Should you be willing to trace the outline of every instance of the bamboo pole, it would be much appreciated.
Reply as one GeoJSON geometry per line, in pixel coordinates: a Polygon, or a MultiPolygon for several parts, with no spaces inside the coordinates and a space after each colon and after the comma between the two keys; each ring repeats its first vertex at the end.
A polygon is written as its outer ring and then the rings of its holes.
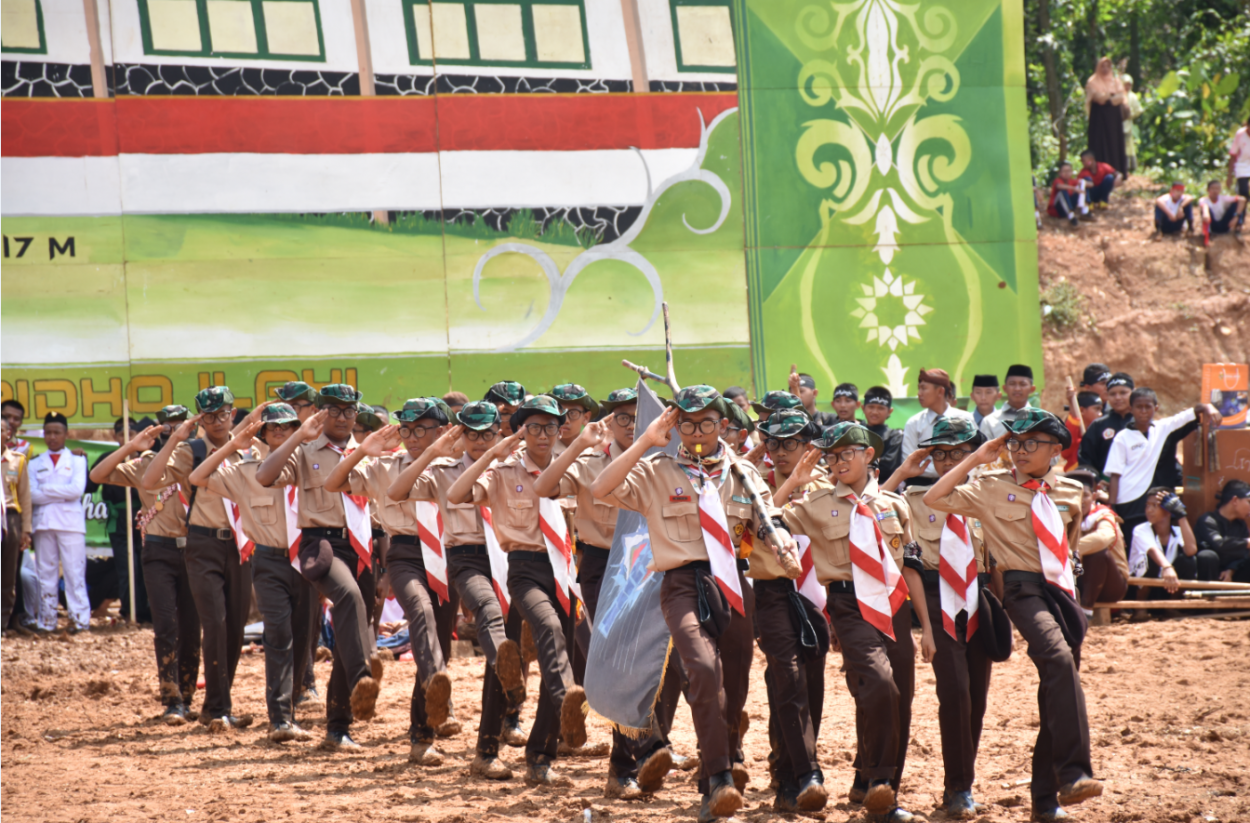
{"type": "MultiPolygon", "coordinates": [[[[1250,594],[1250,588],[1248,584],[1218,581],[1202,581],[1178,580],[1177,585],[1179,589],[1221,591],[1246,591],[1250,594]]],[[[1159,587],[1164,587],[1164,581],[1156,578],[1129,577],[1128,586],[1159,587]]]]}
{"type": "MultiPolygon", "coordinates": [[[[126,512],[127,565],[129,585],[130,619],[132,624],[137,623],[137,600],[135,588],[134,551],[134,521],[131,492],[128,487],[125,494],[126,512]]],[[[130,418],[128,397],[123,396],[123,427],[128,440],[131,435],[130,418]]]]}

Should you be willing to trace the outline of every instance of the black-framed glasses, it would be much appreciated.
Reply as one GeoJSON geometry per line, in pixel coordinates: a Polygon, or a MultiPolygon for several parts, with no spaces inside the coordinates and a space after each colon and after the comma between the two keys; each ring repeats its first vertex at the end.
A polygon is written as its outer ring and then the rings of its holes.
{"type": "Polygon", "coordinates": [[[214,412],[208,412],[202,413],[202,422],[208,422],[227,423],[232,419],[233,413],[232,409],[227,408],[214,412]]]}
{"type": "Polygon", "coordinates": [[[787,438],[781,439],[769,437],[764,439],[764,444],[767,451],[774,452],[783,450],[789,452],[795,451],[805,446],[805,442],[797,438],[787,438]]]}
{"type": "Polygon", "coordinates": [[[527,433],[534,436],[545,433],[549,436],[555,436],[561,428],[561,424],[553,422],[548,424],[528,423],[525,426],[527,433]]]}
{"type": "Polygon", "coordinates": [[[579,420],[586,415],[586,410],[579,406],[569,406],[563,408],[568,422],[579,420]]]}
{"type": "Polygon", "coordinates": [[[1006,443],[1007,450],[1012,453],[1023,451],[1030,454],[1036,452],[1041,445],[1058,445],[1060,441],[1047,439],[1045,440],[1033,439],[1027,440],[1009,439],[1006,443]]]}
{"type": "Polygon", "coordinates": [[[960,462],[973,452],[971,449],[961,448],[944,449],[936,448],[930,452],[930,457],[935,460],[944,461],[948,459],[956,462],[960,462]]]}
{"type": "Polygon", "coordinates": [[[341,418],[347,420],[355,420],[358,414],[358,409],[355,407],[344,407],[332,405],[327,406],[327,414],[329,418],[341,418]]]}
{"type": "Polygon", "coordinates": [[[293,422],[271,423],[265,423],[264,429],[266,432],[275,430],[286,431],[294,430],[300,424],[293,422]]]}
{"type": "Polygon", "coordinates": [[[431,433],[437,431],[438,426],[401,426],[399,429],[400,436],[405,439],[415,439],[419,440],[431,435],[431,433]]]}
{"type": "Polygon", "coordinates": [[[627,413],[619,412],[613,414],[613,419],[617,425],[628,428],[633,427],[636,423],[636,415],[632,415],[627,413]]]}
{"type": "Polygon", "coordinates": [[[850,463],[854,458],[857,453],[866,451],[866,447],[860,446],[855,446],[842,449],[836,452],[830,451],[825,451],[826,458],[827,462],[846,463],[850,463]]]}
{"type": "Polygon", "coordinates": [[[679,424],[678,428],[681,433],[689,436],[695,434],[697,431],[706,434],[710,434],[716,431],[719,427],[720,420],[706,419],[698,422],[692,421],[684,421],[679,424]]]}
{"type": "Polygon", "coordinates": [[[315,405],[309,401],[302,401],[298,402],[294,402],[290,404],[293,410],[294,410],[298,413],[306,409],[312,408],[315,405]]]}
{"type": "Polygon", "coordinates": [[[464,433],[467,440],[475,442],[488,442],[494,440],[499,435],[499,431],[494,429],[490,429],[482,431],[469,430],[464,433]]]}

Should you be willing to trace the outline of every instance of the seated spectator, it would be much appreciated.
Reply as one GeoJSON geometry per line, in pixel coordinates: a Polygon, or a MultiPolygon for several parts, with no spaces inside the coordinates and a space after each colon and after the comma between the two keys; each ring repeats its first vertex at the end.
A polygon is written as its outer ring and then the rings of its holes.
{"type": "Polygon", "coordinates": [[[996,411],[996,405],[1002,396],[998,376],[992,375],[974,375],[970,398],[974,406],[973,415],[974,422],[979,429],[984,419],[996,411]]]}
{"type": "Polygon", "coordinates": [[[1237,195],[1227,195],[1222,193],[1222,183],[1218,180],[1211,180],[1207,186],[1207,193],[1198,201],[1205,238],[1209,241],[1210,235],[1230,233],[1235,221],[1236,231],[1240,232],[1245,220],[1247,198],[1237,195]]]}
{"type": "Polygon", "coordinates": [[[888,479],[902,462],[901,453],[903,438],[903,430],[887,427],[886,422],[892,413],[892,394],[887,388],[880,386],[873,386],[865,392],[862,409],[866,427],[882,439],[884,446],[882,455],[878,459],[880,477],[888,479]]]}
{"type": "Polygon", "coordinates": [[[858,388],[854,383],[841,383],[835,389],[831,404],[838,422],[856,422],[855,413],[862,407],[859,401],[858,388]]]}
{"type": "Polygon", "coordinates": [[[1217,509],[1207,513],[1198,519],[1195,528],[1199,549],[1203,551],[1211,551],[1218,555],[1220,563],[1220,580],[1227,582],[1250,583],[1250,484],[1240,480],[1230,480],[1224,486],[1219,496],[1217,509]]]}
{"type": "Polygon", "coordinates": [[[1066,471],[1071,472],[1076,468],[1079,462],[1078,457],[1081,441],[1085,431],[1101,416],[1103,404],[1099,395],[1092,391],[1078,391],[1074,388],[1069,388],[1068,393],[1067,414],[1064,424],[1072,436],[1072,445],[1061,453],[1066,471]]]}
{"type": "Polygon", "coordinates": [[[1124,598],[1127,592],[1129,571],[1123,536],[1118,525],[1118,518],[1110,508],[1096,500],[1097,472],[1087,467],[1081,467],[1064,475],[1081,482],[1084,487],[1082,506],[1082,526],[1078,549],[1085,572],[1078,580],[1081,591],[1081,605],[1090,615],[1095,604],[1115,602],[1124,598]]]}
{"type": "Polygon", "coordinates": [[[1177,592],[1179,580],[1213,581],[1219,576],[1219,556],[1213,551],[1199,549],[1195,535],[1188,522],[1184,505],[1171,489],[1156,487],[1149,490],[1146,496],[1145,521],[1138,524],[1132,531],[1132,542],[1129,554],[1129,567],[1133,576],[1158,578],[1164,581],[1164,589],[1169,593],[1177,592]]]}
{"type": "Polygon", "coordinates": [[[1078,225],[1078,216],[1088,216],[1089,212],[1087,204],[1084,184],[1073,176],[1073,166],[1069,163],[1065,162],[1060,165],[1059,170],[1051,185],[1051,193],[1047,211],[1050,216],[1068,220],[1072,226],[1078,225]]]}
{"type": "Polygon", "coordinates": [[[1086,149],[1081,155],[1082,170],[1078,174],[1077,181],[1085,181],[1085,191],[1088,202],[1095,208],[1104,209],[1108,208],[1111,194],[1117,184],[1123,180],[1123,175],[1110,164],[1098,162],[1092,150],[1086,149]]]}
{"type": "Polygon", "coordinates": [[[1179,234],[1182,230],[1193,233],[1193,210],[1194,198],[1184,192],[1184,183],[1174,182],[1168,193],[1156,199],[1154,213],[1155,236],[1179,234]]]}

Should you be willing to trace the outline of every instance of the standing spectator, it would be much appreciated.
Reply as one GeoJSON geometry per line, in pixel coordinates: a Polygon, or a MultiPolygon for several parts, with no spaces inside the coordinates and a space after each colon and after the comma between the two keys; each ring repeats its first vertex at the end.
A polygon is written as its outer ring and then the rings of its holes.
{"type": "Polygon", "coordinates": [[[1096,392],[1105,407],[1108,402],[1108,382],[1112,376],[1110,369],[1105,363],[1096,362],[1086,365],[1079,387],[1082,391],[1096,392]]]}
{"type": "Polygon", "coordinates": [[[1036,407],[1030,404],[1029,399],[1035,389],[1032,369],[1029,365],[1018,364],[1009,366],[1004,384],[1008,401],[999,409],[985,418],[980,425],[980,430],[987,440],[992,440],[1008,433],[1011,423],[1023,416],[1036,407]]]}
{"type": "Polygon", "coordinates": [[[1125,146],[1126,162],[1125,173],[1137,170],[1137,153],[1135,129],[1135,120],[1142,115],[1143,109],[1139,97],[1133,90],[1134,81],[1131,75],[1125,74],[1122,77],[1122,84],[1125,90],[1125,105],[1123,113],[1124,119],[1123,126],[1125,146]]]}
{"type": "Polygon", "coordinates": [[[1093,207],[1101,209],[1108,208],[1110,196],[1116,185],[1123,180],[1123,176],[1117,169],[1107,162],[1098,161],[1095,152],[1087,148],[1081,155],[1082,168],[1078,175],[1078,181],[1083,182],[1087,200],[1093,207]]]}
{"type": "Polygon", "coordinates": [[[1090,466],[1105,474],[1105,465],[1112,441],[1118,432],[1125,428],[1131,418],[1129,403],[1134,386],[1134,382],[1131,376],[1122,371],[1111,376],[1106,383],[1106,403],[1108,410],[1092,424],[1088,426],[1078,454],[1080,464],[1090,466]]]}
{"type": "Polygon", "coordinates": [[[1218,180],[1211,180],[1207,186],[1207,193],[1198,201],[1205,239],[1209,244],[1209,236],[1215,234],[1228,234],[1233,228],[1235,219],[1235,231],[1240,232],[1245,220],[1247,198],[1239,195],[1226,195],[1222,193],[1222,183],[1218,180]]]}
{"type": "MultiPolygon", "coordinates": [[[[138,624],[150,623],[152,619],[142,569],[142,532],[136,527],[135,519],[143,507],[136,489],[107,484],[98,484],[88,479],[86,494],[93,494],[98,488],[109,512],[108,535],[112,550],[118,594],[121,602],[120,617],[128,621],[130,617],[130,598],[127,529],[131,530],[133,538],[135,595],[135,614],[138,624]],[[126,494],[131,496],[131,520],[127,523],[126,494]]],[[[122,446],[134,435],[155,424],[149,417],[138,423],[130,419],[128,430],[123,419],[118,418],[114,425],[114,438],[122,446]]],[[[93,469],[116,450],[109,450],[102,453],[91,467],[93,469]]]]}
{"type": "Polygon", "coordinates": [[[855,415],[860,408],[858,389],[856,385],[848,382],[839,384],[835,389],[831,404],[838,422],[857,422],[855,415]]]}
{"type": "Polygon", "coordinates": [[[750,408],[750,403],[745,389],[737,385],[726,388],[722,394],[724,398],[732,402],[745,411],[750,408]]]}
{"type": "Polygon", "coordinates": [[[1155,200],[1154,217],[1155,232],[1153,236],[1178,234],[1183,230],[1193,233],[1193,210],[1194,198],[1184,192],[1184,184],[1178,181],[1173,183],[1168,193],[1161,196],[1155,200]]]}
{"type": "Polygon", "coordinates": [[[10,447],[12,435],[16,430],[6,415],[2,422],[0,461],[3,466],[4,513],[5,527],[0,558],[2,565],[2,577],[0,581],[3,613],[0,622],[0,630],[7,629],[14,609],[19,568],[23,551],[31,544],[31,506],[27,458],[10,447]]]}
{"type": "Polygon", "coordinates": [[[1230,143],[1230,151],[1227,180],[1228,187],[1232,190],[1235,179],[1237,193],[1242,197],[1250,198],[1250,116],[1245,123],[1235,134],[1230,143]]]}
{"type": "Polygon", "coordinates": [[[1084,568],[1084,573],[1079,579],[1081,606],[1091,616],[1094,604],[1120,601],[1127,593],[1129,573],[1124,541],[1114,512],[1096,499],[1097,473],[1087,467],[1066,473],[1065,477],[1077,480],[1084,486],[1082,505],[1082,525],[1078,549],[1084,568]]]}
{"type": "Polygon", "coordinates": [[[1077,391],[1071,387],[1068,392],[1067,416],[1064,424],[1072,436],[1072,445],[1061,453],[1064,463],[1064,472],[1071,472],[1077,467],[1080,444],[1084,436],[1083,429],[1087,430],[1102,414],[1102,399],[1092,391],[1077,391]]]}
{"type": "Polygon", "coordinates": [[[447,404],[453,414],[458,414],[460,410],[468,401],[468,397],[464,393],[456,391],[450,391],[442,397],[443,402],[447,404]]]}
{"type": "Polygon", "coordinates": [[[797,366],[792,364],[789,380],[789,392],[800,399],[804,410],[812,421],[822,428],[836,424],[837,420],[833,414],[816,411],[816,399],[819,394],[813,377],[809,374],[797,372],[797,366]]]}
{"type": "Polygon", "coordinates": [[[68,419],[63,415],[51,411],[44,420],[44,438],[48,449],[30,462],[30,493],[33,506],[32,531],[41,591],[38,619],[39,629],[46,631],[56,630],[59,595],[59,579],[63,570],[71,633],[88,630],[90,626],[90,606],[86,588],[86,522],[82,502],[87,480],[87,460],[64,449],[68,431],[68,419]]]}
{"type": "Polygon", "coordinates": [[[1129,556],[1129,566],[1133,577],[1154,577],[1164,580],[1165,590],[1170,594],[1177,592],[1179,580],[1213,581],[1218,577],[1219,556],[1212,550],[1200,550],[1195,535],[1188,522],[1185,509],[1179,498],[1169,489],[1156,487],[1146,493],[1145,518],[1132,529],[1132,540],[1129,556]]]}
{"type": "MultiPolygon", "coordinates": [[[[947,372],[941,369],[920,370],[917,386],[917,398],[923,409],[905,423],[900,458],[905,461],[910,454],[918,449],[920,443],[932,437],[934,424],[942,417],[964,418],[971,422],[973,415],[951,405],[956,397],[956,390],[947,372]]],[[[922,473],[908,481],[910,485],[931,485],[937,477],[931,459],[925,459],[922,473]]]]}
{"type": "Polygon", "coordinates": [[[901,453],[903,438],[903,430],[887,427],[886,422],[892,413],[892,394],[886,387],[874,386],[865,392],[862,409],[866,427],[872,432],[881,438],[884,446],[882,454],[878,459],[879,467],[879,477],[888,479],[902,463],[901,453]]]}
{"type": "Polygon", "coordinates": [[[1073,166],[1066,161],[1060,164],[1058,172],[1051,185],[1051,192],[1047,210],[1050,216],[1068,220],[1074,228],[1078,223],[1078,217],[1085,217],[1089,215],[1084,183],[1073,176],[1073,166]]]}
{"type": "Polygon", "coordinates": [[[0,416],[10,426],[9,445],[11,450],[29,458],[30,443],[19,436],[25,415],[24,405],[15,400],[9,399],[0,404],[0,416]]]}
{"type": "Polygon", "coordinates": [[[1124,130],[1124,105],[1126,101],[1125,88],[1115,72],[1110,57],[1104,57],[1098,61],[1095,73],[1087,80],[1085,105],[1088,118],[1087,144],[1098,159],[1122,173],[1127,170],[1124,130]]]}
{"type": "Polygon", "coordinates": [[[971,400],[974,405],[973,418],[975,424],[979,430],[983,421],[996,410],[997,403],[1002,397],[998,376],[992,375],[975,375],[971,392],[971,400]]]}
{"type": "Polygon", "coordinates": [[[1250,583],[1250,484],[1236,479],[1227,482],[1221,491],[1216,510],[1204,514],[1196,523],[1195,532],[1200,550],[1209,550],[1217,554],[1220,560],[1220,580],[1227,582],[1250,583]]]}

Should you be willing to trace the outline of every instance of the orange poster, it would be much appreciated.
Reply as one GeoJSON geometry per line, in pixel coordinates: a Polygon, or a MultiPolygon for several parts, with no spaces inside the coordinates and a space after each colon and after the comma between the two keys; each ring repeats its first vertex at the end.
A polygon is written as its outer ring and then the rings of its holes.
{"type": "Polygon", "coordinates": [[[1202,391],[1202,399],[1216,407],[1224,418],[1221,428],[1244,428],[1247,424],[1247,409],[1250,404],[1250,364],[1205,364],[1203,368],[1202,391]]]}

